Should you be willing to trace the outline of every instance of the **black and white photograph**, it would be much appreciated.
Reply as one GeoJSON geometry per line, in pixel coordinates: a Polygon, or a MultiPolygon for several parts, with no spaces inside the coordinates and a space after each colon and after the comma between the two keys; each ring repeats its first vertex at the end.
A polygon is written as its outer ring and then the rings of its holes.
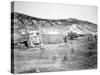
{"type": "Polygon", "coordinates": [[[32,73],[52,72],[66,71],[81,70],[97,69],[97,64],[98,66],[97,59],[98,53],[97,48],[98,42],[97,36],[98,38],[98,27],[97,6],[89,5],[66,4],[55,3],[37,2],[30,2],[18,1],[14,1],[12,2],[11,3],[11,73],[17,74],[32,73]]]}

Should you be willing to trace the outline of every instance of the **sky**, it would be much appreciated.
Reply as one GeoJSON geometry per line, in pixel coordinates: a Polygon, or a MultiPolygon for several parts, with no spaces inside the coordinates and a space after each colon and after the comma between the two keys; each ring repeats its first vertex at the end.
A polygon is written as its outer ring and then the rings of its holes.
{"type": "Polygon", "coordinates": [[[98,20],[97,11],[98,10],[97,6],[80,5],[61,4],[56,3],[58,4],[52,3],[45,3],[31,2],[16,1],[14,3],[14,12],[17,12],[25,14],[30,16],[42,18],[47,19],[61,19],[74,18],[78,19],[92,22],[98,24],[98,20]]]}

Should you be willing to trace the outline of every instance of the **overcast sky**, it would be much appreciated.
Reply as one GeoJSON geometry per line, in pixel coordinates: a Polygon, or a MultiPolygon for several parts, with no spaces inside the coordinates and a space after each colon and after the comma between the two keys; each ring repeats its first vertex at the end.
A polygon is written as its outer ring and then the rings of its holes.
{"type": "Polygon", "coordinates": [[[86,20],[97,24],[97,8],[96,6],[92,6],[78,5],[61,4],[43,3],[25,2],[16,1],[14,4],[15,4],[14,7],[14,11],[17,12],[32,16],[41,18],[56,19],[63,19],[70,18],[74,18],[82,20],[86,20]]]}

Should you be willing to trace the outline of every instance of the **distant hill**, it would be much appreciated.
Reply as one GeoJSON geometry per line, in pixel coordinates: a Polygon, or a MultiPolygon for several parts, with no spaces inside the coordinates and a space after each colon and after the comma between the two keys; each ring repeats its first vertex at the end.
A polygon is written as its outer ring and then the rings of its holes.
{"type": "Polygon", "coordinates": [[[62,27],[66,27],[67,28],[66,31],[70,31],[81,32],[85,34],[86,33],[91,33],[96,34],[97,32],[97,24],[95,24],[91,22],[80,20],[74,18],[62,19],[45,19],[29,16],[21,13],[15,12],[13,13],[11,13],[12,24],[13,22],[14,24],[14,25],[22,27],[28,26],[31,27],[38,27],[39,26],[44,28],[49,27],[57,27],[61,28],[62,27]]]}

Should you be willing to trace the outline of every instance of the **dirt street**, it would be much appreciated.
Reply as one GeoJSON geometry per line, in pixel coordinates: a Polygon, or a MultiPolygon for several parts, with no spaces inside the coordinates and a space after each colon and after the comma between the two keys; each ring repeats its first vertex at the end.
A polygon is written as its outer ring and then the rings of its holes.
{"type": "Polygon", "coordinates": [[[97,54],[96,48],[94,48],[90,50],[88,48],[88,44],[92,42],[89,42],[85,39],[77,39],[79,40],[67,41],[67,43],[53,44],[44,44],[43,47],[39,48],[40,47],[36,48],[30,48],[25,50],[15,49],[14,50],[15,55],[14,53],[15,72],[16,71],[15,73],[23,73],[28,72],[26,73],[33,72],[41,72],[58,71],[71,70],[88,69],[95,68],[97,67],[96,62],[97,64],[97,58],[96,60],[97,54]]]}

